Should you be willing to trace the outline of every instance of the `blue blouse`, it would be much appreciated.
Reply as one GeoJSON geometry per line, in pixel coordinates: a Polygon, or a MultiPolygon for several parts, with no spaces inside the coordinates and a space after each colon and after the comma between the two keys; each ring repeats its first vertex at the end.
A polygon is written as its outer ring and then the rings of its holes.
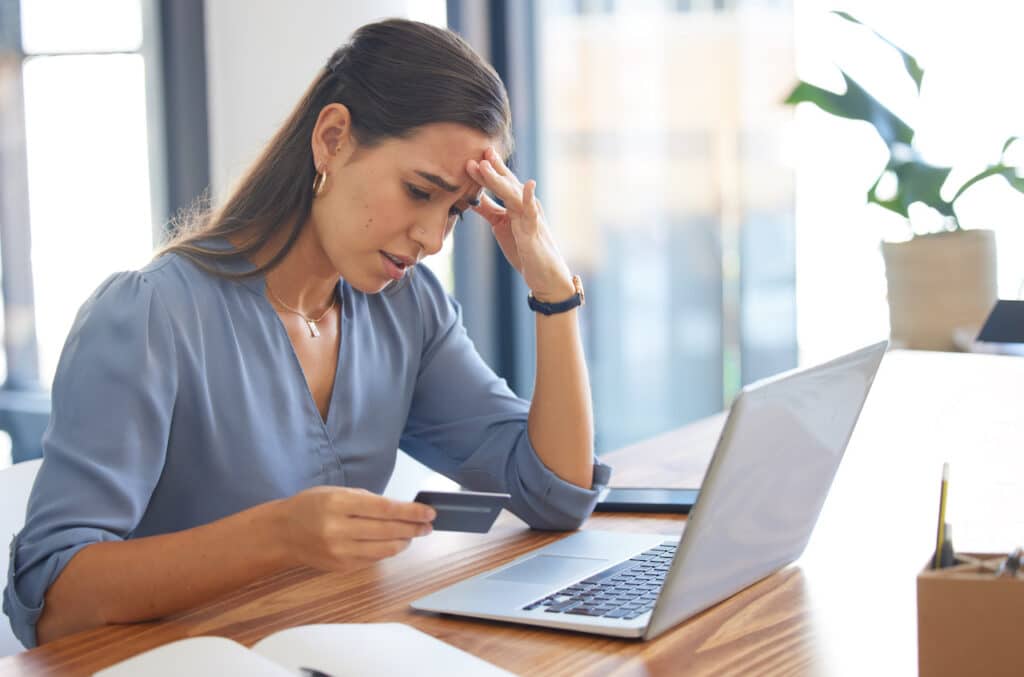
{"type": "MultiPolygon", "coordinates": [[[[575,529],[591,512],[611,469],[595,461],[592,490],[562,480],[541,463],[527,435],[528,402],[516,397],[480,358],[462,325],[460,308],[425,266],[381,294],[363,294],[340,280],[341,334],[336,376],[326,423],[320,416],[284,326],[265,296],[262,276],[236,282],[207,273],[180,255],[168,253],[141,270],[116,274],[107,279],[79,311],[62,353],[53,386],[51,419],[43,441],[44,459],[29,500],[25,526],[13,539],[3,606],[16,636],[29,648],[37,644],[35,625],[42,612],[45,592],[76,553],[86,545],[185,530],[316,485],[350,486],[381,493],[393,472],[398,448],[468,489],[511,493],[510,510],[534,528],[575,529]]],[[[229,270],[252,270],[248,261],[220,265],[229,270]]]]}

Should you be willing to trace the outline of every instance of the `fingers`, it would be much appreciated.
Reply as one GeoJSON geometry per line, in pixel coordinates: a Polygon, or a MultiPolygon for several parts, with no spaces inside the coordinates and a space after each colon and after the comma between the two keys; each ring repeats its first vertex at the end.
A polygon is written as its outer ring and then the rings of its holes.
{"type": "Polygon", "coordinates": [[[536,181],[530,179],[524,187],[522,200],[524,207],[524,212],[529,222],[534,222],[539,216],[537,205],[535,198],[536,181]]]}
{"type": "Polygon", "coordinates": [[[499,223],[507,214],[507,210],[499,205],[491,198],[485,194],[482,194],[478,205],[472,208],[493,225],[499,223]]]}
{"type": "Polygon", "coordinates": [[[397,501],[368,492],[358,492],[350,491],[339,494],[341,506],[345,513],[352,516],[370,518],[380,520],[396,520],[414,523],[430,523],[437,516],[433,508],[419,503],[397,501]]]}
{"type": "Polygon", "coordinates": [[[518,210],[521,206],[521,185],[514,175],[509,172],[505,175],[501,174],[489,160],[478,161],[470,160],[467,164],[468,172],[472,178],[497,196],[508,206],[518,210]]]}
{"type": "Polygon", "coordinates": [[[407,540],[427,535],[433,531],[432,525],[409,522],[357,517],[352,517],[344,523],[344,535],[355,541],[378,541],[407,540]]]}
{"type": "Polygon", "coordinates": [[[517,182],[519,181],[492,147],[485,150],[485,158],[491,164],[498,174],[507,178],[511,178],[517,182]]]}
{"type": "Polygon", "coordinates": [[[505,203],[506,207],[501,207],[485,194],[481,196],[481,204],[474,209],[494,225],[499,218],[507,215],[509,208],[514,212],[522,212],[530,221],[543,218],[542,208],[536,198],[536,181],[530,180],[524,185],[516,177],[493,148],[488,148],[484,155],[485,159],[481,161],[470,160],[467,164],[467,169],[471,177],[498,197],[505,203]]]}

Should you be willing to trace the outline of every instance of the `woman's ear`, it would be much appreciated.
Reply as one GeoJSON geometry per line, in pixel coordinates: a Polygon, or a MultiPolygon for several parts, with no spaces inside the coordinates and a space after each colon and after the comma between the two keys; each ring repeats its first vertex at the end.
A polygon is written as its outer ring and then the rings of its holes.
{"type": "Polygon", "coordinates": [[[342,165],[346,163],[355,149],[355,139],[352,133],[350,111],[344,104],[332,103],[322,109],[315,124],[312,136],[312,151],[315,164],[318,171],[323,169],[328,165],[340,161],[342,165]]]}

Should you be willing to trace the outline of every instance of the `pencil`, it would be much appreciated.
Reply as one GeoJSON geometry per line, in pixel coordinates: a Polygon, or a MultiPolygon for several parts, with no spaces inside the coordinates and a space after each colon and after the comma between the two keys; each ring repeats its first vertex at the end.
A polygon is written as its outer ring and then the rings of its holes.
{"type": "Polygon", "coordinates": [[[940,498],[936,546],[934,564],[933,568],[937,569],[941,567],[941,552],[945,537],[945,515],[949,474],[949,463],[945,462],[943,466],[942,477],[940,492],[940,498]]]}

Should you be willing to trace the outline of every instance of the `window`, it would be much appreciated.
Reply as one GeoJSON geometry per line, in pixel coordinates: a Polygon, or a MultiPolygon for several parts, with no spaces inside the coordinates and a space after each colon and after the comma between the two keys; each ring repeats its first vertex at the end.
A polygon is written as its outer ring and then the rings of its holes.
{"type": "Polygon", "coordinates": [[[41,385],[49,388],[64,341],[79,306],[111,272],[144,266],[153,249],[153,219],[150,172],[151,139],[148,127],[146,55],[143,50],[143,21],[141,0],[97,0],[87,3],[70,0],[21,0],[21,25],[24,53],[23,72],[33,283],[41,385]]]}
{"type": "MultiPolygon", "coordinates": [[[[49,414],[48,390],[68,331],[82,302],[111,272],[142,266],[152,254],[154,227],[165,219],[163,171],[152,171],[162,160],[162,133],[158,72],[153,35],[156,24],[156,0],[0,0],[0,55],[8,66],[0,71],[5,95],[0,101],[0,118],[5,139],[0,155],[8,188],[0,205],[0,245],[4,266],[4,320],[6,380],[0,391],[0,428],[9,433],[14,460],[39,454],[39,442],[49,414]],[[154,176],[162,181],[158,190],[153,189],[154,176]]],[[[0,464],[8,462],[6,436],[0,464]]]]}
{"type": "Polygon", "coordinates": [[[633,2],[596,1],[536,3],[539,193],[564,253],[586,283],[588,304],[581,316],[593,390],[597,451],[611,450],[723,409],[742,384],[796,365],[792,171],[783,165],[780,152],[789,112],[780,104],[793,80],[792,15],[784,3],[647,1],[633,2]]]}

